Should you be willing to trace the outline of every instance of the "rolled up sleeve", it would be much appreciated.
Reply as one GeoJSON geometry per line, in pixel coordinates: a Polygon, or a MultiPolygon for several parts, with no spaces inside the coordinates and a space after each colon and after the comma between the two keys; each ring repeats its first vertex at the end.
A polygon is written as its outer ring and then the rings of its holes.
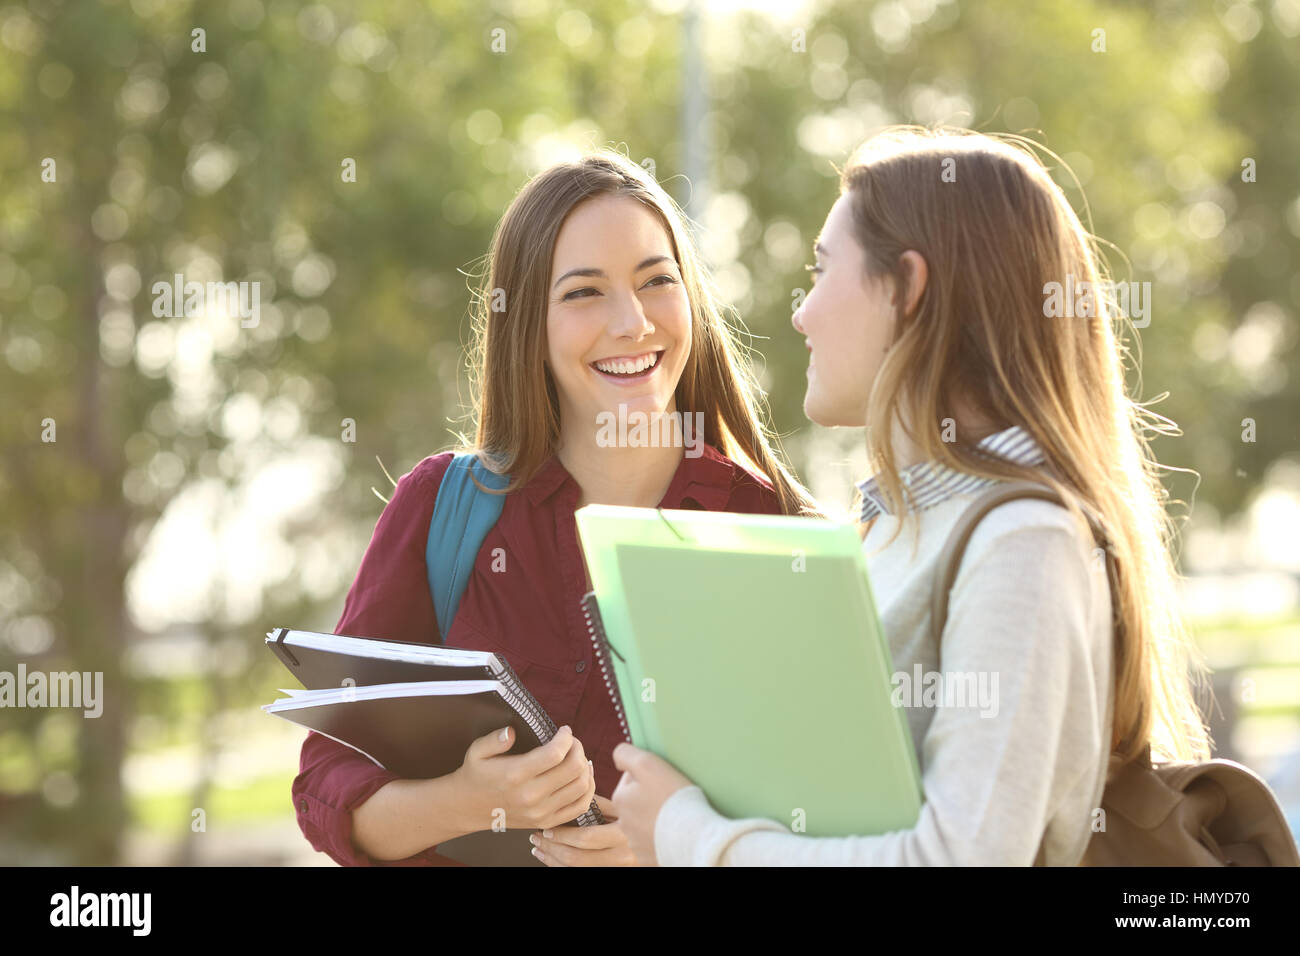
{"type": "MultiPolygon", "coordinates": [[[[427,580],[425,548],[437,490],[451,455],[429,456],[400,480],[378,521],[334,633],[357,637],[437,644],[439,631],[427,580]]],[[[301,747],[299,771],[291,787],[295,815],[300,828],[313,847],[343,866],[379,866],[444,865],[450,862],[429,850],[400,861],[375,860],[353,845],[352,812],[389,782],[400,779],[359,752],[324,735],[311,731],[301,747]]]]}

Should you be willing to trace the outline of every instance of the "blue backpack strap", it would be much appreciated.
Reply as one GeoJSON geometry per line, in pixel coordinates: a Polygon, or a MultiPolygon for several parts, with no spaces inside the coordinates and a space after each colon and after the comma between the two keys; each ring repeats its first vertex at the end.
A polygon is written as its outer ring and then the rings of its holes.
{"type": "Polygon", "coordinates": [[[489,530],[496,524],[504,505],[505,495],[485,493],[475,486],[471,475],[487,488],[500,489],[508,485],[508,478],[489,471],[473,453],[456,453],[444,474],[437,494],[426,546],[426,562],[430,588],[441,633],[440,642],[445,641],[481,546],[489,530]]]}

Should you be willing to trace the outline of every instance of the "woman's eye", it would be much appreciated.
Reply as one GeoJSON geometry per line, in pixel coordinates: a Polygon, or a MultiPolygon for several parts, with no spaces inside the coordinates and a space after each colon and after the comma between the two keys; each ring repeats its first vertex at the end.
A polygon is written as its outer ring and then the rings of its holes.
{"type": "MultiPolygon", "coordinates": [[[[571,291],[562,296],[561,301],[568,301],[577,298],[585,298],[600,294],[597,290],[591,287],[583,287],[571,291]]],[[[670,275],[665,274],[656,277],[646,283],[646,286],[657,285],[669,285],[676,284],[678,280],[670,275]],[[665,280],[663,283],[658,280],[665,280]]]]}
{"type": "Polygon", "coordinates": [[[816,276],[822,274],[823,270],[820,266],[809,264],[804,267],[805,269],[814,276],[814,284],[816,280],[816,276]]]}

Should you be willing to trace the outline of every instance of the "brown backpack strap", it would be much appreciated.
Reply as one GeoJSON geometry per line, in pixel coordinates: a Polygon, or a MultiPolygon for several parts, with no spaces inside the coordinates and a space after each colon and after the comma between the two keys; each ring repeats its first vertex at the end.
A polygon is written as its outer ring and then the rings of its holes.
{"type": "MultiPolygon", "coordinates": [[[[998,483],[979,495],[959,518],[949,535],[937,561],[937,572],[933,580],[931,602],[931,628],[936,644],[940,643],[946,623],[950,594],[968,542],[979,522],[993,509],[1009,501],[1020,499],[1040,499],[1065,506],[1059,495],[1050,487],[1030,482],[1016,481],[998,483]]],[[[1089,518],[1094,539],[1106,552],[1108,579],[1114,587],[1113,558],[1103,533],[1094,520],[1089,518]]]]}
{"type": "MultiPolygon", "coordinates": [[[[947,617],[950,593],[968,542],[979,522],[993,509],[1011,500],[1026,499],[1040,499],[1065,506],[1059,495],[1049,487],[1030,482],[998,482],[979,495],[959,518],[945,543],[937,562],[937,572],[933,580],[931,604],[931,627],[936,645],[940,644],[947,617]]],[[[1113,558],[1103,533],[1095,521],[1089,518],[1094,539],[1106,552],[1108,580],[1113,588],[1115,584],[1113,558]]],[[[1045,866],[1045,843],[1040,842],[1033,866],[1045,866]]]]}

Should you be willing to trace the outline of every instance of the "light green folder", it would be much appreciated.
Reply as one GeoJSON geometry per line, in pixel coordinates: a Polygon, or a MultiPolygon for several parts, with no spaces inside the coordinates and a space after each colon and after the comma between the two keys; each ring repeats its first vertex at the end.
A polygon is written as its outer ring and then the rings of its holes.
{"type": "Polygon", "coordinates": [[[879,622],[858,535],[852,527],[820,519],[590,505],[575,513],[599,614],[588,613],[599,662],[612,669],[617,688],[615,703],[632,742],[669,760],[703,789],[714,808],[730,818],[765,817],[812,836],[872,835],[913,827],[923,803],[919,767],[903,711],[891,704],[891,657],[879,622]]]}

